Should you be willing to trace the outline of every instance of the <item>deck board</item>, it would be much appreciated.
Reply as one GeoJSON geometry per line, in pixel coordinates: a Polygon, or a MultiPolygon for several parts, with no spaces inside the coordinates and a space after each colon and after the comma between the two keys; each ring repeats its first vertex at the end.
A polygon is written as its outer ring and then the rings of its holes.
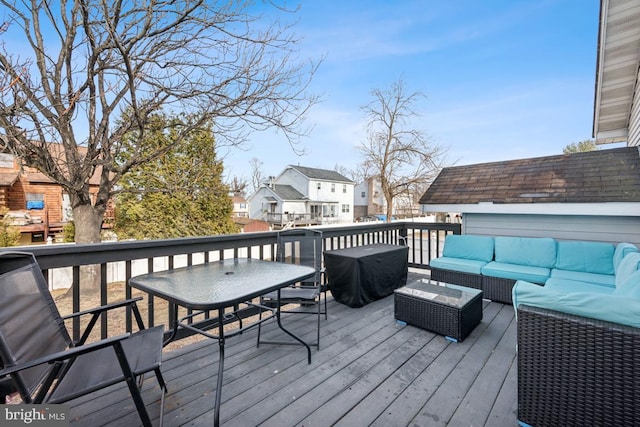
{"type": "MultiPolygon", "coordinates": [[[[231,426],[401,426],[405,425],[496,426],[516,426],[516,390],[515,322],[511,306],[484,300],[483,322],[463,341],[455,343],[431,332],[397,323],[393,317],[393,296],[357,309],[350,308],[329,299],[329,319],[322,319],[320,351],[312,347],[312,364],[307,364],[306,351],[298,346],[256,345],[257,330],[253,329],[241,335],[227,340],[221,412],[221,424],[231,426]]],[[[213,404],[218,365],[218,345],[206,340],[165,353],[162,369],[170,391],[165,400],[164,425],[168,427],[213,425],[213,404]]],[[[126,388],[118,385],[70,403],[73,427],[100,426],[111,427],[139,425],[139,419],[126,388]]],[[[287,327],[308,341],[315,340],[315,316],[290,316],[286,320],[287,327]]],[[[158,420],[160,393],[154,378],[148,377],[143,388],[143,396],[155,424],[158,420]]],[[[272,322],[263,329],[264,339],[281,339],[283,335],[272,322]]]]}

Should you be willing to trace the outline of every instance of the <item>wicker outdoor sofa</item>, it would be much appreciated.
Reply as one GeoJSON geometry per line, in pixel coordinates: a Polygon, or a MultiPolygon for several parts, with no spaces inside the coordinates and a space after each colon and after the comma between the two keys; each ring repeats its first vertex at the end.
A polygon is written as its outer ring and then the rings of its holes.
{"type": "Polygon", "coordinates": [[[578,316],[552,310],[520,304],[517,310],[518,376],[518,419],[521,426],[640,426],[640,332],[640,328],[578,316]]]}
{"type": "Polygon", "coordinates": [[[515,237],[468,235],[448,235],[445,240],[442,256],[430,261],[431,279],[483,290],[483,297],[495,301],[512,304],[512,289],[517,280],[523,280],[543,286],[550,279],[561,281],[566,280],[600,284],[613,287],[615,280],[615,273],[617,266],[626,254],[639,251],[635,245],[628,243],[613,244],[601,242],[573,241],[560,241],[550,238],[515,237]]]}
{"type": "Polygon", "coordinates": [[[620,263],[615,287],[564,282],[553,282],[543,287],[524,281],[518,281],[513,288],[513,299],[517,318],[518,384],[518,420],[522,426],[640,426],[640,253],[631,253],[620,263]]]}

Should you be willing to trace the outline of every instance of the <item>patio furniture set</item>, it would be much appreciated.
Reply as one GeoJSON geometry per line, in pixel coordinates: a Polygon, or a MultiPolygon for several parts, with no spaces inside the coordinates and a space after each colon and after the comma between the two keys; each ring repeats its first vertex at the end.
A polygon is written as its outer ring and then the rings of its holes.
{"type": "Polygon", "coordinates": [[[443,256],[432,261],[432,278],[445,279],[481,289],[487,298],[513,304],[517,318],[518,384],[518,423],[524,426],[592,425],[640,425],[640,383],[638,379],[640,342],[640,253],[635,245],[628,243],[609,244],[600,242],[562,241],[546,238],[529,238],[450,235],[446,237],[443,256]]]}
{"type": "MultiPolygon", "coordinates": [[[[248,259],[229,259],[140,275],[131,278],[128,285],[170,302],[170,337],[163,342],[164,326],[146,329],[135,304],[140,298],[79,313],[93,316],[80,342],[72,342],[65,328],[64,319],[58,312],[36,260],[31,253],[2,252],[0,302],[3,308],[0,329],[0,377],[11,378],[24,403],[60,403],[123,381],[128,384],[143,425],[151,425],[151,419],[138,390],[145,372],[155,371],[162,393],[160,425],[167,388],[160,370],[162,347],[172,341],[180,329],[187,329],[218,341],[220,355],[214,404],[214,424],[218,425],[223,380],[225,340],[254,327],[258,327],[258,344],[296,344],[306,346],[308,363],[312,363],[310,346],[284,327],[281,321],[281,313],[317,314],[318,330],[317,341],[311,344],[320,348],[320,315],[326,316],[326,289],[321,283],[323,254],[327,267],[327,275],[336,300],[351,307],[359,307],[389,295],[406,284],[408,269],[408,246],[376,244],[322,252],[322,233],[314,230],[292,230],[278,234],[276,262],[248,259]],[[140,332],[90,343],[84,343],[103,312],[125,306],[131,307],[140,332]],[[265,341],[260,338],[261,323],[276,318],[279,327],[292,341],[265,341]],[[256,306],[259,313],[258,321],[247,325],[236,315],[240,305],[256,306]],[[193,320],[202,313],[216,310],[219,321],[203,330],[193,320]],[[102,375],[95,372],[92,361],[105,359],[106,372],[102,375]],[[53,322],[26,322],[39,316],[31,310],[48,314],[53,322]],[[178,317],[179,306],[188,309],[186,316],[178,317]],[[301,309],[288,309],[290,303],[301,303],[301,309]],[[238,321],[238,327],[228,330],[225,326],[238,321]],[[317,310],[308,310],[303,305],[316,304],[317,310]],[[81,384],[85,379],[89,381],[97,379],[96,383],[81,384]],[[323,312],[321,296],[325,292],[323,312]],[[30,328],[20,327],[30,323],[30,328]]],[[[480,320],[482,313],[481,304],[474,304],[474,322],[463,322],[465,330],[462,334],[441,331],[462,340],[480,320]]],[[[416,325],[437,331],[439,326],[417,321],[416,325]]],[[[411,303],[399,301],[396,307],[413,310],[411,303]]],[[[452,302],[461,294],[458,289],[455,295],[448,295],[445,304],[452,302]]],[[[473,301],[481,301],[479,290],[473,301]]],[[[443,292],[453,290],[442,287],[443,292]]]]}
{"type": "MultiPolygon", "coordinates": [[[[401,324],[409,324],[441,334],[451,341],[463,341],[482,320],[483,297],[514,304],[518,322],[518,420],[521,425],[636,425],[640,419],[639,384],[636,377],[640,363],[640,251],[629,243],[564,242],[553,239],[447,235],[442,257],[432,260],[432,277],[407,284],[408,254],[407,246],[377,244],[322,252],[322,233],[312,230],[293,230],[279,235],[275,262],[247,259],[224,260],[133,277],[129,284],[170,302],[173,310],[170,341],[180,329],[190,329],[218,341],[220,352],[216,390],[214,423],[218,425],[226,340],[273,318],[292,341],[262,341],[258,332],[258,345],[265,343],[304,345],[311,364],[310,344],[320,348],[320,318],[326,315],[326,290],[321,279],[324,273],[336,301],[357,308],[394,293],[395,319],[401,324]],[[286,303],[299,303],[301,308],[287,311],[317,316],[317,342],[308,344],[286,329],[280,320],[286,303]],[[193,327],[198,312],[218,311],[217,332],[193,327]],[[259,320],[246,326],[236,314],[240,303],[258,308],[259,320]],[[188,308],[188,315],[178,319],[178,306],[188,308]],[[238,327],[230,332],[223,326],[238,321],[238,327]],[[306,304],[315,304],[317,310],[308,310],[306,304]],[[326,271],[321,267],[323,255],[326,271]]],[[[53,321],[50,326],[31,328],[26,335],[47,337],[33,340],[16,333],[16,310],[3,310],[0,328],[0,377],[11,376],[25,403],[60,403],[118,382],[126,381],[144,426],[151,422],[136,385],[145,372],[155,371],[163,399],[167,389],[160,371],[163,326],[145,329],[134,300],[80,313],[93,318],[79,343],[71,342],[64,328],[64,319],[56,309],[34,257],[30,254],[5,253],[1,276],[0,303],[5,307],[16,306],[14,300],[23,301],[18,312],[34,317],[29,308],[48,313],[53,321]],[[83,344],[102,312],[125,306],[131,307],[141,332],[83,344]],[[109,358],[109,373],[96,384],[78,386],[78,380],[87,376],[94,348],[99,356],[109,358]],[[139,359],[132,352],[142,350],[151,357],[139,359]],[[23,282],[32,288],[23,295],[23,282]]]]}

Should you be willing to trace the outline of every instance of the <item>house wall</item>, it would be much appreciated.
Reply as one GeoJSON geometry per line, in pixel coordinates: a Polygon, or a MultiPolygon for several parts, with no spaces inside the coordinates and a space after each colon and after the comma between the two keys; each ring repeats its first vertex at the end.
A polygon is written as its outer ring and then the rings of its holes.
{"type": "Polygon", "coordinates": [[[623,242],[630,242],[640,247],[640,217],[624,216],[599,216],[503,214],[463,213],[463,234],[472,234],[496,236],[548,237],[564,240],[577,240],[598,241],[614,243],[623,242]]]}
{"type": "Polygon", "coordinates": [[[290,168],[288,168],[283,171],[281,175],[276,178],[276,183],[282,185],[289,185],[307,197],[309,194],[309,190],[308,179],[297,171],[290,168]]]}
{"type": "Polygon", "coordinates": [[[263,211],[270,211],[270,205],[266,199],[267,196],[274,197],[273,193],[268,190],[264,187],[260,187],[252,196],[249,197],[248,201],[249,217],[255,219],[263,219],[263,211]]]}
{"type": "MultiPolygon", "coordinates": [[[[276,180],[277,184],[290,185],[304,195],[309,198],[308,204],[318,204],[314,202],[321,202],[335,204],[335,215],[333,218],[340,222],[352,222],[354,217],[354,185],[350,183],[310,179],[294,169],[290,168],[284,171],[276,180]],[[348,205],[348,212],[343,212],[342,205],[348,205]]],[[[290,207],[283,211],[296,212],[300,211],[292,211],[290,207]]]]}
{"type": "Polygon", "coordinates": [[[295,214],[293,213],[303,214],[308,213],[305,201],[284,201],[282,204],[282,210],[278,213],[289,214],[295,214]]]}
{"type": "Polygon", "coordinates": [[[640,68],[638,74],[636,78],[636,86],[631,108],[630,118],[629,125],[627,146],[640,146],[640,68]]]}
{"type": "MultiPolygon", "coordinates": [[[[20,179],[11,187],[7,190],[7,207],[11,210],[26,210],[26,194],[38,194],[43,195],[46,212],[49,222],[63,222],[62,201],[62,191],[60,186],[52,183],[31,183],[22,177],[20,179]]],[[[30,210],[31,216],[41,216],[44,222],[45,210],[30,210]]]]}

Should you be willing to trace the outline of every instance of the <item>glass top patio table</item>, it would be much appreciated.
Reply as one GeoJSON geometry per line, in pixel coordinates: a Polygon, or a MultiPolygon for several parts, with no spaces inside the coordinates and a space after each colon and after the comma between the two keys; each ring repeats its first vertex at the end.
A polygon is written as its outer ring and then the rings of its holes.
{"type": "Polygon", "coordinates": [[[230,307],[266,293],[285,287],[297,282],[313,277],[315,270],[311,267],[252,259],[243,259],[237,258],[213,262],[146,274],[134,277],[129,280],[131,286],[190,309],[201,310],[211,310],[223,307],[230,307]]]}
{"type": "Polygon", "coordinates": [[[173,303],[173,334],[169,341],[175,336],[179,327],[185,328],[217,340],[219,345],[219,358],[216,394],[214,405],[214,425],[219,426],[219,418],[224,362],[224,354],[225,338],[239,334],[243,330],[275,317],[279,328],[306,347],[308,363],[311,363],[311,350],[307,343],[283,327],[280,316],[280,289],[300,281],[313,277],[316,273],[315,268],[292,264],[250,259],[242,259],[236,258],[151,273],[133,277],[129,281],[130,286],[144,291],[173,303]],[[278,302],[275,308],[261,307],[270,310],[273,314],[258,321],[245,328],[240,324],[240,329],[232,334],[224,332],[225,319],[225,308],[234,307],[242,303],[253,305],[249,300],[272,291],[277,291],[278,302]],[[197,313],[189,315],[181,319],[177,319],[178,305],[194,310],[218,310],[218,335],[200,329],[191,324],[191,320],[197,313]]]}

